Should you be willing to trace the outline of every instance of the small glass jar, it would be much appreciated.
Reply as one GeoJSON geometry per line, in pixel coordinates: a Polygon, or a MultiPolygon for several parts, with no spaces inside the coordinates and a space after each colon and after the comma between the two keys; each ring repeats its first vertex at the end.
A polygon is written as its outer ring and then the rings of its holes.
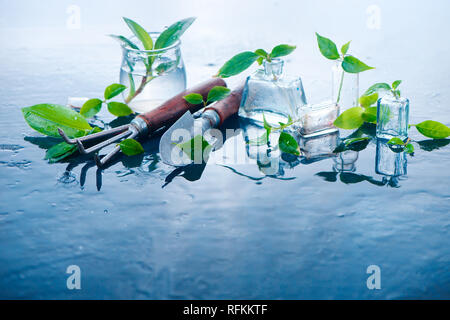
{"type": "Polygon", "coordinates": [[[340,107],[340,111],[342,112],[353,107],[359,106],[359,73],[348,73],[343,70],[342,65],[342,60],[336,60],[332,67],[332,77],[331,81],[332,85],[331,90],[331,101],[335,102],[340,107]]]}
{"type": "Polygon", "coordinates": [[[241,117],[249,118],[258,122],[263,122],[263,116],[270,125],[278,126],[280,122],[287,123],[289,117],[295,119],[297,107],[307,104],[301,79],[286,77],[283,71],[284,61],[280,59],[274,59],[270,62],[264,60],[263,69],[258,70],[252,75],[247,78],[244,88],[239,113],[241,117]]]}
{"type": "Polygon", "coordinates": [[[338,130],[333,124],[336,119],[339,115],[339,107],[336,103],[329,101],[318,104],[302,106],[297,109],[297,113],[300,120],[299,125],[300,134],[306,138],[313,137],[319,135],[328,134],[334,132],[338,130]]]}
{"type": "Polygon", "coordinates": [[[407,174],[407,160],[406,153],[403,151],[396,152],[395,146],[390,146],[385,139],[377,139],[376,156],[375,172],[379,174],[390,177],[395,177],[402,176],[407,174]]]}
{"type": "MultiPolygon", "coordinates": [[[[123,98],[133,111],[143,113],[152,110],[173,96],[186,89],[186,73],[185,68],[181,54],[180,46],[181,42],[179,40],[172,45],[166,48],[154,50],[138,50],[122,44],[123,58],[120,73],[120,83],[126,86],[127,90],[123,94],[123,98]]],[[[160,33],[148,33],[155,42],[160,33]]],[[[132,36],[131,41],[137,42],[136,38],[132,36]]]]}
{"type": "Polygon", "coordinates": [[[388,140],[394,137],[397,137],[403,140],[408,137],[409,106],[409,100],[405,98],[395,96],[390,94],[378,99],[377,106],[377,121],[376,136],[379,138],[388,140]]]}

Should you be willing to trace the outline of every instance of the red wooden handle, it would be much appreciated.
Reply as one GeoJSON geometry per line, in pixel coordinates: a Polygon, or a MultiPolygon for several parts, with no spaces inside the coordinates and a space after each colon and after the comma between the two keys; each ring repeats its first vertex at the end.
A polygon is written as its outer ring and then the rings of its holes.
{"type": "Polygon", "coordinates": [[[227,119],[231,116],[237,113],[239,109],[243,90],[243,86],[241,86],[234,90],[233,90],[229,96],[217,102],[210,107],[206,108],[205,110],[211,109],[217,112],[220,118],[220,126],[227,119]]]}
{"type": "Polygon", "coordinates": [[[220,78],[213,78],[202,83],[196,86],[186,90],[171,98],[155,109],[146,113],[137,116],[144,120],[147,124],[149,134],[163,127],[167,127],[174,123],[179,118],[188,110],[193,113],[199,110],[203,107],[203,104],[194,105],[187,102],[183,97],[188,94],[193,93],[200,93],[205,101],[209,92],[214,86],[227,86],[224,80],[220,78]]]}

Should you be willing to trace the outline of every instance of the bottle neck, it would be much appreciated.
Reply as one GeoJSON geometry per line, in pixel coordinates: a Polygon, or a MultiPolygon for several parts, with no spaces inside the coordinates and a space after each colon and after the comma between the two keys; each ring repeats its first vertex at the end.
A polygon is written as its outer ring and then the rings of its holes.
{"type": "Polygon", "coordinates": [[[283,75],[283,71],[284,61],[280,59],[273,59],[273,60],[269,62],[265,59],[263,63],[264,69],[264,73],[266,77],[269,77],[275,80],[279,78],[283,75]]]}

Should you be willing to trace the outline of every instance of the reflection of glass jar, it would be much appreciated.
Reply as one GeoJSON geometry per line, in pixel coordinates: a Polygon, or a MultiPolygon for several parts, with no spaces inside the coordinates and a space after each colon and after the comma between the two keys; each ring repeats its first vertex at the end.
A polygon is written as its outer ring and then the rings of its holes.
{"type": "Polygon", "coordinates": [[[308,138],[302,137],[299,144],[301,150],[304,157],[302,161],[304,163],[309,163],[332,157],[336,157],[334,151],[337,147],[339,143],[339,132],[333,132],[335,133],[326,134],[312,137],[308,138]]]}
{"type": "Polygon", "coordinates": [[[339,172],[353,172],[357,169],[355,164],[358,158],[359,152],[351,150],[347,150],[337,154],[337,156],[333,159],[334,163],[333,167],[334,171],[339,172]]]}
{"type": "Polygon", "coordinates": [[[407,160],[405,151],[396,150],[395,147],[388,145],[385,140],[377,139],[376,158],[376,166],[375,170],[377,174],[381,174],[387,176],[393,177],[402,176],[407,174],[407,160]]]}
{"type": "Polygon", "coordinates": [[[295,78],[285,77],[283,71],[284,61],[280,59],[274,59],[270,62],[264,61],[263,67],[247,78],[244,89],[239,114],[242,117],[249,118],[259,122],[263,122],[263,114],[270,125],[278,126],[280,122],[287,123],[289,116],[294,119],[296,115],[296,108],[306,104],[306,100],[301,79],[299,77],[295,78]]]}
{"type": "Polygon", "coordinates": [[[392,95],[386,95],[378,100],[377,105],[377,128],[376,133],[377,137],[390,140],[393,137],[398,137],[405,140],[408,136],[409,105],[409,100],[401,97],[395,97],[392,95]]]}
{"type": "MultiPolygon", "coordinates": [[[[141,113],[149,111],[155,108],[168,99],[186,89],[186,74],[180,48],[180,42],[179,40],[172,45],[166,48],[155,50],[136,50],[122,44],[123,57],[120,75],[120,83],[124,85],[128,88],[123,94],[124,99],[133,111],[141,113]]],[[[149,33],[155,42],[160,33],[149,33]]],[[[137,41],[135,37],[131,37],[131,41],[137,41]]]]}

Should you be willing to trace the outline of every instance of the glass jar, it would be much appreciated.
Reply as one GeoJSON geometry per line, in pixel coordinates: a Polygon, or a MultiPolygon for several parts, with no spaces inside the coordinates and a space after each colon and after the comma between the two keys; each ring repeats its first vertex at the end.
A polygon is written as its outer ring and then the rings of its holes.
{"type": "Polygon", "coordinates": [[[409,106],[409,100],[405,98],[395,96],[390,94],[378,99],[377,106],[377,120],[376,137],[389,140],[393,137],[397,137],[403,140],[408,137],[409,106]]]}
{"type": "Polygon", "coordinates": [[[333,124],[336,119],[339,115],[339,107],[336,103],[329,101],[321,103],[312,105],[306,105],[301,107],[297,109],[298,116],[300,120],[299,127],[301,135],[306,138],[313,137],[317,135],[329,134],[338,130],[333,124]]]}
{"type": "Polygon", "coordinates": [[[332,85],[331,92],[331,101],[335,102],[339,107],[341,112],[351,108],[359,106],[359,73],[348,73],[343,70],[342,65],[342,60],[336,60],[332,67],[332,77],[331,81],[332,85]]]}
{"type": "Polygon", "coordinates": [[[270,125],[278,126],[280,122],[287,123],[289,117],[295,120],[297,108],[306,104],[306,100],[302,83],[301,78],[292,78],[284,76],[283,68],[284,64],[283,60],[277,58],[269,62],[265,60],[263,64],[263,69],[259,69],[252,75],[247,78],[244,88],[239,113],[241,117],[249,118],[258,122],[263,122],[263,116],[270,125]]]}
{"type": "MultiPolygon", "coordinates": [[[[132,110],[139,113],[143,113],[151,110],[155,108],[165,101],[182,91],[186,89],[186,75],[185,68],[181,54],[180,46],[181,42],[179,40],[172,45],[166,48],[154,50],[138,50],[122,44],[123,58],[120,73],[120,83],[126,86],[127,90],[123,94],[123,98],[132,110]]],[[[160,33],[153,32],[149,34],[155,42],[160,33]]],[[[132,36],[131,41],[137,42],[136,38],[132,36]]]]}
{"type": "Polygon", "coordinates": [[[301,162],[307,164],[336,156],[334,151],[339,144],[339,132],[335,132],[311,137],[300,137],[299,145],[303,158],[301,162]]]}

